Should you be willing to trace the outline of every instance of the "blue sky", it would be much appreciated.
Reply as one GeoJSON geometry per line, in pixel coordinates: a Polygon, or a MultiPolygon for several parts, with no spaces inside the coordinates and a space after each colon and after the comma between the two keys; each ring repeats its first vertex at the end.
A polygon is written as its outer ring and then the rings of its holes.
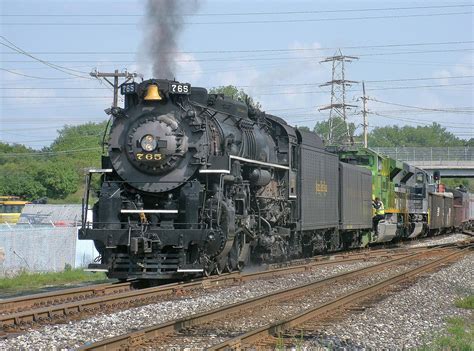
{"type": "MultiPolygon", "coordinates": [[[[263,109],[286,119],[288,123],[313,127],[316,122],[327,118],[327,112],[318,112],[318,108],[330,102],[329,88],[318,87],[320,83],[330,80],[331,64],[318,62],[323,58],[331,55],[341,46],[343,54],[358,56],[358,60],[346,65],[346,79],[365,81],[369,97],[382,102],[369,101],[369,127],[388,125],[423,125],[436,121],[458,136],[467,139],[474,137],[473,118],[474,92],[473,2],[433,1],[225,1],[199,1],[198,16],[186,16],[185,27],[179,38],[176,79],[197,86],[209,87],[232,84],[242,87],[263,105],[263,109]],[[461,7],[436,7],[434,6],[472,5],[461,7]]],[[[145,54],[144,21],[145,1],[49,1],[2,0],[0,34],[22,49],[45,61],[76,70],[66,74],[23,55],[13,53],[8,47],[1,46],[0,141],[19,142],[37,148],[50,145],[63,125],[106,120],[103,110],[111,104],[111,91],[97,80],[84,78],[94,68],[104,71],[121,70],[138,71],[148,78],[152,70],[145,54]]],[[[360,106],[361,84],[349,88],[348,99],[352,103],[360,106]]],[[[348,119],[359,126],[363,120],[357,109],[348,119]]]]}

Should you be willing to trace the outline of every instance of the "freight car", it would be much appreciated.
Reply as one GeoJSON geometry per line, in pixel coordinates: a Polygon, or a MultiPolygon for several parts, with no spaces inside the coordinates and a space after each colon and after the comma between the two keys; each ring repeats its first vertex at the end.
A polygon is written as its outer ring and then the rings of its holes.
{"type": "Polygon", "coordinates": [[[108,277],[122,279],[134,278],[151,280],[189,277],[237,270],[249,262],[270,262],[356,247],[375,241],[386,241],[401,236],[412,237],[428,229],[429,207],[428,197],[430,180],[425,172],[369,152],[362,156],[372,158],[365,167],[339,152],[329,152],[316,134],[299,130],[290,126],[282,119],[258,110],[219,94],[209,94],[206,89],[175,81],[152,79],[138,84],[134,82],[121,85],[125,101],[124,108],[115,107],[108,110],[112,120],[108,143],[108,154],[102,157],[102,168],[91,170],[88,175],[80,239],[93,240],[100,254],[100,262],[91,265],[91,269],[108,271],[108,277]],[[379,224],[379,237],[372,235],[372,194],[380,194],[391,206],[384,221],[379,224]],[[97,191],[98,200],[93,207],[93,223],[90,227],[86,216],[95,173],[100,174],[100,187],[97,191]]]}

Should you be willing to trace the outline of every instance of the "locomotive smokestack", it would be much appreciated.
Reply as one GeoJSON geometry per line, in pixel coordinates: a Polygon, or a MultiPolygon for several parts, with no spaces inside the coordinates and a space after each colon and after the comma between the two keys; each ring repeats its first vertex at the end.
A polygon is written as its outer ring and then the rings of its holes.
{"type": "Polygon", "coordinates": [[[153,68],[153,75],[157,78],[173,79],[175,77],[176,59],[178,55],[178,38],[184,27],[184,14],[189,14],[195,12],[198,8],[198,1],[172,0],[148,0],[146,12],[146,40],[144,44],[147,48],[148,54],[152,62],[153,68]]]}

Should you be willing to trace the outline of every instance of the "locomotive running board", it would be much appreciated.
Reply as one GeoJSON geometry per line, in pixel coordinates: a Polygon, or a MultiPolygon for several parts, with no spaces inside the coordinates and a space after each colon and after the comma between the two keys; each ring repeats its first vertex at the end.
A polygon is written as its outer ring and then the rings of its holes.
{"type": "Polygon", "coordinates": [[[178,268],[177,271],[179,273],[197,273],[205,271],[202,269],[182,269],[178,268]]]}
{"type": "Polygon", "coordinates": [[[113,169],[89,169],[88,172],[91,173],[112,173],[113,171],[113,169]]]}
{"type": "Polygon", "coordinates": [[[230,174],[230,172],[229,170],[219,169],[201,169],[200,168],[199,173],[203,174],[212,173],[219,173],[230,174]]]}
{"type": "Polygon", "coordinates": [[[92,272],[108,272],[108,268],[106,264],[102,264],[92,263],[88,265],[88,267],[83,271],[92,272]]]}
{"type": "Polygon", "coordinates": [[[143,210],[139,209],[122,209],[121,212],[122,213],[138,214],[141,213],[156,213],[173,214],[177,214],[178,212],[178,210],[171,210],[161,209],[163,210],[155,209],[148,210],[144,209],[143,210]]]}
{"type": "Polygon", "coordinates": [[[232,155],[231,154],[230,159],[233,159],[249,163],[271,167],[289,170],[289,167],[287,166],[271,163],[255,160],[241,157],[232,155]]]}
{"type": "Polygon", "coordinates": [[[108,269],[91,269],[87,268],[82,271],[86,272],[108,272],[108,269]]]}

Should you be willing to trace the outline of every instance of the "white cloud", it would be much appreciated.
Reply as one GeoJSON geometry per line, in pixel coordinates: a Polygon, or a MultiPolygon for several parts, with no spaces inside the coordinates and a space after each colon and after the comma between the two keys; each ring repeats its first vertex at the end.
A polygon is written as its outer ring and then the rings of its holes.
{"type": "Polygon", "coordinates": [[[258,55],[248,53],[247,58],[272,57],[284,57],[288,59],[273,61],[232,61],[219,71],[218,68],[214,68],[215,73],[210,72],[205,74],[209,77],[204,84],[210,87],[214,86],[229,85],[242,86],[247,93],[262,104],[264,110],[288,109],[289,110],[274,113],[285,117],[291,125],[297,122],[299,126],[306,124],[312,127],[317,119],[321,119],[322,115],[316,111],[318,106],[329,101],[331,95],[317,85],[322,82],[330,79],[331,69],[329,65],[319,64],[319,59],[314,57],[321,56],[318,50],[321,46],[318,42],[306,43],[295,41],[288,48],[293,49],[303,49],[294,51],[258,55]],[[296,83],[307,83],[315,85],[291,85],[296,83]],[[306,108],[305,112],[301,112],[301,108],[306,108]],[[292,111],[291,107],[300,108],[292,111]],[[314,113],[308,116],[308,111],[314,113]]]}

